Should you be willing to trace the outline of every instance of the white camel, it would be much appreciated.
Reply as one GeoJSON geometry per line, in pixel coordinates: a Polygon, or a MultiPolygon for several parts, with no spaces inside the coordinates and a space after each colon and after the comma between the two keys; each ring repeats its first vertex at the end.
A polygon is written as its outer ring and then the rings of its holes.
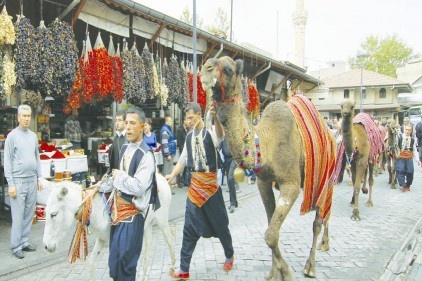
{"type": "MultiPolygon", "coordinates": [[[[54,252],[58,244],[66,237],[75,232],[77,221],[75,217],[83,203],[82,195],[83,189],[79,184],[67,181],[56,183],[52,186],[45,210],[46,219],[43,240],[46,249],[50,252],[54,252]]],[[[143,264],[143,276],[138,280],[145,280],[147,270],[152,252],[151,249],[152,230],[154,218],[163,234],[170,252],[171,265],[169,270],[170,274],[174,272],[175,259],[174,238],[169,226],[168,220],[169,210],[172,195],[169,184],[162,175],[157,174],[158,195],[161,206],[158,210],[154,211],[150,207],[144,226],[144,240],[145,250],[143,264]]],[[[91,253],[87,259],[87,268],[89,272],[91,280],[96,280],[95,273],[96,264],[98,256],[103,248],[107,246],[109,242],[110,226],[111,226],[110,219],[105,206],[105,200],[98,191],[93,197],[90,217],[89,222],[89,231],[96,236],[96,241],[91,253]]]]}

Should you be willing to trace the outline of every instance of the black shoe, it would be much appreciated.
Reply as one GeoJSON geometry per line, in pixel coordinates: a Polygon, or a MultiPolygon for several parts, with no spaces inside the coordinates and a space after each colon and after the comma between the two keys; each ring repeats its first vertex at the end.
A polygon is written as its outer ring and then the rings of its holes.
{"type": "Polygon", "coordinates": [[[29,252],[35,252],[36,250],[36,248],[30,244],[29,243],[26,247],[22,248],[22,251],[29,252]]]}
{"type": "Polygon", "coordinates": [[[26,256],[25,255],[22,250],[19,250],[13,253],[13,254],[16,258],[21,259],[22,259],[26,256]]]}

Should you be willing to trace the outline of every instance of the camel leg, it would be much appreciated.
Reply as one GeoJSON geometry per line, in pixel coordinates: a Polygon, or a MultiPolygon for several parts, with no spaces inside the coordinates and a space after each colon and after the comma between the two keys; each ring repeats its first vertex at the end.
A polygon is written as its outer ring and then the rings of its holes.
{"type": "Polygon", "coordinates": [[[283,185],[279,184],[280,188],[280,194],[278,199],[274,202],[274,194],[271,187],[271,182],[264,182],[258,178],[258,187],[267,212],[267,217],[270,218],[268,227],[265,234],[265,242],[272,251],[273,263],[271,272],[268,278],[274,280],[278,280],[289,281],[293,278],[288,265],[282,256],[279,247],[279,238],[281,226],[292,207],[298,196],[300,191],[299,185],[300,179],[300,173],[297,173],[296,178],[288,182],[283,183],[283,185]],[[267,207],[267,201],[270,205],[267,207]],[[271,205],[270,200],[273,202],[271,205]]]}
{"type": "Polygon", "coordinates": [[[304,275],[307,277],[315,278],[316,274],[315,271],[316,268],[315,255],[318,237],[321,231],[322,224],[322,220],[320,217],[320,211],[318,206],[317,208],[315,218],[313,224],[313,238],[312,245],[309,256],[306,263],[305,267],[303,271],[304,275]]]}
{"type": "Polygon", "coordinates": [[[91,280],[98,280],[96,279],[95,270],[95,266],[98,256],[103,248],[108,244],[107,241],[102,240],[98,238],[97,238],[94,245],[93,249],[87,260],[87,264],[86,265],[89,273],[90,279],[91,280]]]}
{"type": "Polygon", "coordinates": [[[323,251],[329,251],[330,248],[329,243],[329,226],[327,221],[328,219],[326,218],[323,223],[324,229],[323,235],[320,243],[318,247],[318,250],[323,251]]]}
{"type": "Polygon", "coordinates": [[[396,179],[395,162],[395,158],[392,158],[391,161],[391,181],[390,185],[391,189],[396,189],[396,183],[397,179],[396,179]]]}
{"type": "Polygon", "coordinates": [[[367,160],[363,162],[363,159],[358,159],[356,164],[352,166],[352,175],[355,174],[355,176],[353,176],[354,180],[354,182],[353,201],[354,201],[352,214],[351,219],[355,221],[357,221],[361,220],[359,213],[359,199],[360,187],[367,168],[368,163],[367,160]],[[353,167],[355,168],[353,172],[353,167]]]}
{"type": "MultiPolygon", "coordinates": [[[[357,162],[353,161],[350,166],[350,172],[352,185],[353,187],[355,186],[356,178],[356,163],[357,162]]],[[[355,195],[353,191],[351,202],[349,203],[351,207],[353,207],[355,203],[355,195]]]]}
{"type": "Polygon", "coordinates": [[[366,204],[367,207],[373,207],[372,196],[373,187],[374,179],[373,174],[374,164],[370,163],[369,163],[367,171],[368,169],[369,171],[369,175],[368,179],[369,183],[369,193],[368,200],[366,204]]]}
{"type": "Polygon", "coordinates": [[[368,169],[365,169],[365,172],[363,178],[363,183],[362,188],[361,188],[363,193],[366,194],[368,193],[368,188],[366,186],[367,183],[368,169]]]}

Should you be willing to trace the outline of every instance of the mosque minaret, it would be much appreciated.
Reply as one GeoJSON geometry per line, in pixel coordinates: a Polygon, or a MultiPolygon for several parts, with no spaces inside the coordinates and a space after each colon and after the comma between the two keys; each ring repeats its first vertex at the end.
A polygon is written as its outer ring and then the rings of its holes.
{"type": "Polygon", "coordinates": [[[304,0],[296,0],[296,10],[293,15],[293,20],[295,36],[294,53],[293,63],[301,67],[305,67],[305,34],[308,14],[304,7],[304,0]]]}

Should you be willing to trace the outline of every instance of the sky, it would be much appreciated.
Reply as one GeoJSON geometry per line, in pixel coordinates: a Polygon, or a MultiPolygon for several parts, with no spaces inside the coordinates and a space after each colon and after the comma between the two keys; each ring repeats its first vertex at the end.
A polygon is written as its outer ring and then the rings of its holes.
{"type": "MultiPolygon", "coordinates": [[[[373,35],[383,39],[394,34],[416,53],[422,54],[422,0],[416,0],[305,0],[305,9],[308,13],[305,38],[305,65],[309,70],[324,68],[327,62],[342,60],[346,61],[349,57],[354,56],[359,52],[361,44],[367,37],[373,35]]],[[[233,39],[235,43],[246,42],[254,45],[272,54],[275,59],[293,61],[294,47],[294,30],[292,17],[296,7],[296,0],[196,0],[197,17],[203,20],[204,25],[213,25],[217,9],[221,7],[227,14],[230,21],[231,9],[231,1],[233,1],[233,39]]],[[[178,19],[186,7],[193,12],[193,0],[134,0],[148,7],[178,19]]]]}

